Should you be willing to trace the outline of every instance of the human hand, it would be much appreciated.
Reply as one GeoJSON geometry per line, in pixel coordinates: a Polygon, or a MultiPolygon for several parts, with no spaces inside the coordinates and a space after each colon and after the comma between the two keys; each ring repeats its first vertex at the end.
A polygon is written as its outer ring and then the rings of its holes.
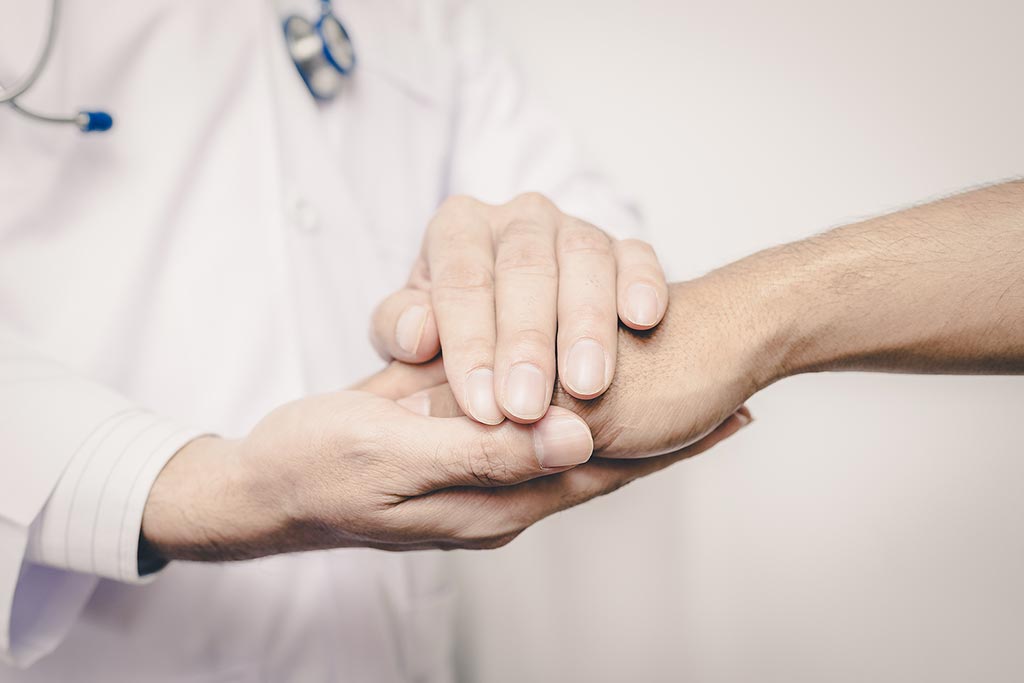
{"type": "Polygon", "coordinates": [[[519,423],[533,423],[545,414],[551,399],[557,369],[563,391],[579,400],[600,396],[611,384],[616,366],[618,321],[638,331],[657,326],[669,302],[663,272],[649,244],[634,240],[615,241],[590,224],[561,213],[555,205],[538,194],[526,194],[502,206],[491,206],[463,196],[448,199],[430,224],[407,287],[386,299],[375,312],[372,337],[381,354],[410,363],[422,363],[443,352],[447,379],[461,412],[484,424],[497,424],[507,417],[519,423]]]}
{"type": "MultiPolygon", "coordinates": [[[[763,385],[762,356],[764,338],[746,296],[743,281],[724,272],[715,273],[695,281],[669,285],[671,304],[664,320],[656,329],[643,333],[620,330],[618,367],[612,386],[604,395],[591,401],[580,401],[556,385],[552,404],[572,410],[588,422],[594,439],[595,455],[607,458],[637,458],[678,452],[690,444],[694,444],[724,425],[749,423],[750,415],[742,403],[763,385]]],[[[415,400],[433,415],[452,415],[459,410],[448,386],[443,385],[418,393],[415,400]]]]}
{"type": "Polygon", "coordinates": [[[513,485],[566,470],[588,459],[593,448],[589,432],[583,420],[560,408],[530,427],[510,422],[490,428],[465,418],[443,419],[424,417],[388,398],[444,379],[438,362],[424,369],[397,364],[360,385],[369,391],[353,390],[306,398],[271,411],[244,439],[203,438],[192,442],[172,458],[153,486],[144,513],[143,534],[148,546],[164,559],[225,560],[320,548],[361,546],[397,550],[487,546],[504,542],[540,517],[560,508],[559,491],[513,499],[490,491],[494,487],[513,485]]]}
{"type": "Polygon", "coordinates": [[[670,309],[659,327],[646,333],[620,332],[618,372],[610,391],[593,402],[580,402],[566,392],[556,391],[554,404],[579,414],[590,425],[595,443],[595,454],[607,458],[636,458],[670,453],[700,440],[726,421],[737,419],[745,426],[752,418],[743,403],[763,387],[761,365],[762,338],[746,301],[742,284],[723,274],[712,274],[701,279],[669,285],[670,309]]]}

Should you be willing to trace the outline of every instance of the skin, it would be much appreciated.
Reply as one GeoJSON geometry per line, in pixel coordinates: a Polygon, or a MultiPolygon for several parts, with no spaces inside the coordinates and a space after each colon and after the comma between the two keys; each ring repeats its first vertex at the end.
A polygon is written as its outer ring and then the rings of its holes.
{"type": "Polygon", "coordinates": [[[419,363],[436,356],[444,344],[445,358],[419,368],[397,363],[356,390],[309,398],[276,409],[242,439],[206,438],[189,444],[170,461],[154,485],[144,514],[142,548],[155,559],[224,560],[319,548],[362,546],[395,550],[499,546],[542,517],[601,494],[712,446],[750,421],[744,410],[701,443],[646,464],[597,463],[568,472],[589,459],[594,447],[588,425],[567,410],[549,406],[556,369],[555,347],[570,348],[559,361],[564,377],[590,380],[565,384],[574,397],[591,398],[605,391],[614,372],[619,318],[637,330],[658,325],[669,302],[664,276],[650,246],[638,241],[616,242],[593,226],[562,213],[547,199],[531,193],[497,207],[463,197],[448,199],[430,226],[409,285],[380,305],[375,318],[376,343],[384,354],[419,363]],[[457,396],[458,417],[441,420],[426,417],[422,400],[396,400],[444,381],[446,375],[457,396]],[[532,409],[518,410],[516,368],[531,366],[532,409]],[[571,350],[581,339],[589,343],[591,367],[571,350]],[[486,382],[466,382],[483,370],[486,382]]]}
{"type": "Polygon", "coordinates": [[[553,203],[539,194],[525,194],[504,205],[492,206],[467,197],[448,198],[430,224],[407,286],[381,303],[374,316],[371,338],[384,357],[417,364],[434,358],[443,347],[447,380],[463,413],[484,424],[497,424],[507,417],[525,425],[542,418],[549,404],[557,371],[565,391],[580,399],[600,396],[612,382],[617,356],[616,332],[619,322],[633,330],[647,330],[660,323],[668,304],[665,276],[651,246],[638,240],[614,240],[594,226],[561,212],[553,203]]]}
{"type": "Polygon", "coordinates": [[[549,417],[567,409],[585,418],[591,429],[596,459],[547,476],[521,454],[531,446],[520,434],[508,432],[502,449],[480,436],[490,430],[529,429],[516,425],[485,427],[454,415],[462,412],[457,394],[436,375],[429,382],[408,379],[423,368],[402,369],[403,381],[378,378],[376,392],[395,397],[420,389],[403,400],[407,409],[386,398],[343,392],[323,410],[301,403],[239,441],[198,440],[176,455],[155,483],[143,520],[143,535],[162,558],[227,559],[309,548],[360,545],[390,549],[488,547],[504,544],[536,520],[708,448],[750,422],[742,403],[761,389],[792,375],[829,370],[997,374],[1024,373],[1024,183],[1012,181],[831,231],[823,235],[755,254],[696,280],[670,286],[671,305],[661,325],[645,334],[619,329],[617,370],[609,391],[592,400],[581,400],[556,385],[549,417]],[[400,422],[412,425],[413,445],[390,441],[369,449],[353,447],[392,432],[400,422]],[[359,422],[354,440],[349,424],[359,422]]]}
{"type": "MultiPolygon", "coordinates": [[[[583,416],[592,428],[596,457],[633,458],[674,451],[708,433],[757,392],[789,376],[812,372],[845,370],[925,373],[1024,374],[1024,181],[985,188],[842,228],[812,238],[760,252],[693,281],[669,285],[671,304],[661,326],[644,334],[620,334],[618,368],[611,388],[600,398],[583,402],[556,387],[553,403],[583,416]]],[[[458,409],[447,388],[439,385],[416,399],[434,415],[451,415],[458,409]]]]}
{"type": "Polygon", "coordinates": [[[242,439],[201,438],[189,444],[170,460],[151,490],[143,516],[143,545],[148,559],[212,561],[239,560],[287,552],[340,547],[369,547],[393,551],[495,547],[506,544],[539,519],[615,490],[629,482],[708,449],[749,423],[749,413],[740,412],[698,443],[662,457],[635,461],[597,460],[575,467],[544,468],[539,462],[531,433],[553,418],[578,420],[591,452],[590,435],[582,421],[564,409],[554,408],[535,428],[507,422],[499,426],[486,427],[463,417],[426,417],[423,404],[414,400],[402,404],[394,399],[445,380],[440,362],[422,368],[395,363],[354,390],[308,398],[276,409],[242,439]]]}
{"type": "Polygon", "coordinates": [[[576,411],[591,423],[597,456],[632,457],[671,450],[701,437],[757,392],[784,378],[804,373],[843,370],[926,373],[1024,374],[1024,181],[989,187],[838,229],[812,238],[761,252],[690,282],[670,285],[671,306],[663,324],[649,334],[620,339],[620,362],[615,383],[606,395],[586,405],[566,396],[556,397],[555,404],[576,411]]]}

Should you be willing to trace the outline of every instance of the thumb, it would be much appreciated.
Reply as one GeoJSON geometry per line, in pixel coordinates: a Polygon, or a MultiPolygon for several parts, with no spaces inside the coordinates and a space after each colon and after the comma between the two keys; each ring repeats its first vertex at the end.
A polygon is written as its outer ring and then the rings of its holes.
{"type": "Polygon", "coordinates": [[[405,288],[394,293],[384,300],[374,312],[371,327],[371,342],[384,358],[393,358],[410,363],[421,363],[435,357],[440,349],[440,344],[436,321],[431,307],[429,291],[410,288],[405,288]]]}
{"type": "Polygon", "coordinates": [[[403,450],[411,455],[410,470],[422,477],[423,493],[459,486],[506,486],[521,483],[537,477],[564,471],[587,461],[593,452],[593,442],[589,428],[583,420],[567,409],[552,407],[541,420],[531,425],[522,425],[508,421],[496,426],[483,425],[465,417],[447,418],[432,418],[424,417],[400,421],[409,426],[402,436],[406,446],[403,450]]]}

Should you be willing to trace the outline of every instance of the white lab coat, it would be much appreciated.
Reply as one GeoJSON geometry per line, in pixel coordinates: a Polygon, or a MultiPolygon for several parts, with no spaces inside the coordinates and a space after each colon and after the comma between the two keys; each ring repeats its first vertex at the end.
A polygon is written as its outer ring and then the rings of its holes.
{"type": "MultiPolygon", "coordinates": [[[[206,431],[238,436],[275,405],[303,395],[342,387],[380,367],[367,342],[368,317],[376,301],[403,283],[426,222],[444,195],[458,192],[500,202],[523,190],[546,191],[568,209],[616,230],[630,227],[636,218],[580,163],[559,129],[524,96],[514,73],[482,34],[476,13],[468,3],[433,0],[348,0],[336,4],[356,43],[361,65],[345,92],[331,105],[314,104],[286,54],[280,32],[280,9],[265,0],[67,0],[52,64],[24,103],[53,113],[105,106],[117,117],[114,132],[93,136],[28,121],[0,106],[0,661],[0,681],[356,681],[445,680],[451,678],[451,590],[433,554],[400,555],[361,550],[311,553],[220,565],[173,563],[150,580],[138,578],[135,557],[142,506],[160,467],[183,443],[206,431]]],[[[38,48],[45,3],[0,0],[0,82],[10,83],[38,48]]],[[[317,2],[294,3],[312,15],[317,2]]]]}

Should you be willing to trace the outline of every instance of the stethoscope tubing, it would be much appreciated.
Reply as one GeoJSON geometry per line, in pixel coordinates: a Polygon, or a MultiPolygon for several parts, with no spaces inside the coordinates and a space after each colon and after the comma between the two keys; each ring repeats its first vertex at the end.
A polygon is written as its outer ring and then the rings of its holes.
{"type": "MultiPolygon", "coordinates": [[[[45,40],[39,54],[32,67],[22,80],[9,87],[5,87],[0,83],[0,104],[7,103],[17,107],[14,101],[32,87],[44,70],[48,62],[55,43],[57,28],[61,7],[61,0],[51,0],[47,32],[45,40]]],[[[33,114],[21,108],[20,111],[31,116],[45,120],[51,120],[45,117],[33,114]]],[[[57,119],[52,120],[63,121],[66,119],[57,119]]],[[[74,121],[74,117],[66,120],[74,121]]]]}
{"type": "MultiPolygon", "coordinates": [[[[42,122],[75,124],[84,132],[109,130],[114,123],[111,115],[103,111],[80,111],[74,114],[64,116],[45,114],[27,108],[18,102],[18,98],[32,88],[47,66],[55,44],[63,0],[50,0],[50,8],[45,38],[39,53],[26,75],[9,87],[0,83],[0,105],[6,104],[23,116],[42,122]]],[[[319,49],[302,50],[292,55],[305,83],[316,99],[332,99],[336,92],[320,92],[311,77],[320,60],[343,77],[355,66],[355,56],[351,46],[351,41],[345,28],[333,14],[331,0],[321,0],[320,18],[315,24],[306,20],[308,34],[315,34],[319,49]],[[324,25],[328,23],[349,50],[348,64],[342,64],[331,50],[330,42],[324,34],[324,25]]],[[[289,22],[301,19],[295,15],[285,22],[286,34],[289,22]]],[[[289,52],[302,45],[289,43],[289,52]]]]}

